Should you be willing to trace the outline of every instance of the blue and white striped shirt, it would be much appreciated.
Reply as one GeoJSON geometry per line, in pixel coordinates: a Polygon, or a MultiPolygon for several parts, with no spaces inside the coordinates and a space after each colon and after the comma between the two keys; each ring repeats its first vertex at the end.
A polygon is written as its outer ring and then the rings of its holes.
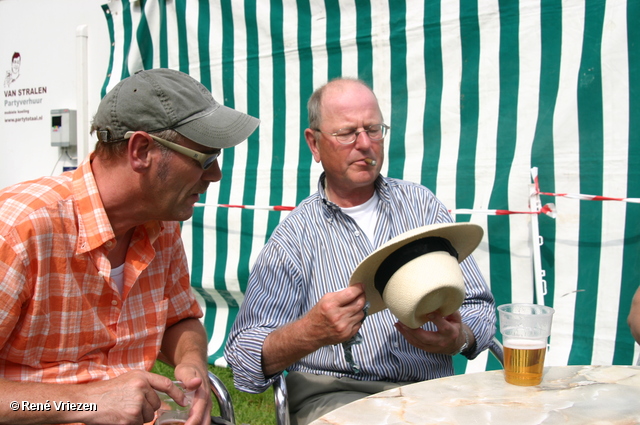
{"type": "MultiPolygon", "coordinates": [[[[323,186],[324,173],[318,183],[318,192],[305,199],[275,230],[256,260],[251,272],[245,298],[227,341],[225,357],[233,371],[236,388],[251,393],[263,392],[272,384],[274,377],[265,378],[261,365],[262,343],[270,332],[305,315],[326,293],[338,291],[347,287],[352,272],[363,259],[386,241],[411,229],[434,223],[453,222],[449,212],[430,190],[418,184],[380,176],[376,181],[378,218],[373,245],[352,218],[342,212],[340,208],[326,199],[323,186]]],[[[360,366],[360,374],[354,374],[346,361],[342,344],[325,346],[290,366],[289,370],[366,380],[419,381],[447,376],[454,374],[451,356],[428,353],[410,345],[393,326],[397,320],[387,309],[367,317],[360,330],[363,342],[352,347],[353,357],[360,366]]],[[[464,321],[474,333],[476,344],[467,355],[471,360],[487,347],[495,332],[495,302],[474,260],[470,255],[461,265],[465,278],[466,298],[460,310],[464,321]]],[[[431,323],[426,323],[424,329],[436,330],[431,323]]]]}

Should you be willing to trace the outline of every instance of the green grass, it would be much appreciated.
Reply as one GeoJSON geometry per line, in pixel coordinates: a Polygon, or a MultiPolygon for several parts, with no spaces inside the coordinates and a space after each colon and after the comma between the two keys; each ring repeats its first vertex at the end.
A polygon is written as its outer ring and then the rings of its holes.
{"type": "MultiPolygon", "coordinates": [[[[273,390],[270,388],[262,394],[251,394],[237,390],[233,384],[233,376],[230,369],[209,365],[209,370],[221,379],[229,392],[233,405],[237,424],[262,425],[273,425],[276,423],[273,390]]],[[[152,372],[174,379],[173,368],[161,362],[156,362],[152,372]]],[[[219,409],[217,403],[214,398],[212,414],[219,415],[219,409]]]]}

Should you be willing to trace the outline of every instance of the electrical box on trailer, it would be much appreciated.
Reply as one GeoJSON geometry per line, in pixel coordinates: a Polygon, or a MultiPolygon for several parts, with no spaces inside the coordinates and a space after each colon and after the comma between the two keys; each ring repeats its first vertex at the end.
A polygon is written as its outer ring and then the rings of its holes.
{"type": "Polygon", "coordinates": [[[76,146],[77,142],[76,111],[68,109],[57,109],[55,110],[51,110],[51,145],[54,147],[65,147],[76,146]]]}

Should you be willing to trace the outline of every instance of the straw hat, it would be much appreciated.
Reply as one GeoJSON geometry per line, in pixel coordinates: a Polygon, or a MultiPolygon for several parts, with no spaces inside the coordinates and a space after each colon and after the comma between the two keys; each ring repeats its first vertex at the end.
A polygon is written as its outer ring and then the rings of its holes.
{"type": "Polygon", "coordinates": [[[418,328],[426,322],[423,316],[437,310],[444,316],[451,314],[461,306],[465,296],[464,279],[459,264],[480,244],[484,232],[480,226],[470,223],[440,223],[425,226],[408,231],[390,240],[368,256],[360,263],[351,276],[350,285],[363,282],[367,300],[370,304],[368,314],[373,314],[387,308],[404,324],[411,328],[418,328]]]}

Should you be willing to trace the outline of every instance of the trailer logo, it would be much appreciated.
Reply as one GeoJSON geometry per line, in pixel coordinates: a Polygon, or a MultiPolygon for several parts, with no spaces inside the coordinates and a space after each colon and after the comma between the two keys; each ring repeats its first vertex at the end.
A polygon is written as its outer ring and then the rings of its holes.
{"type": "Polygon", "coordinates": [[[15,52],[12,57],[10,70],[6,72],[4,83],[4,88],[8,88],[18,79],[20,75],[20,71],[21,59],[20,53],[15,52]]]}

